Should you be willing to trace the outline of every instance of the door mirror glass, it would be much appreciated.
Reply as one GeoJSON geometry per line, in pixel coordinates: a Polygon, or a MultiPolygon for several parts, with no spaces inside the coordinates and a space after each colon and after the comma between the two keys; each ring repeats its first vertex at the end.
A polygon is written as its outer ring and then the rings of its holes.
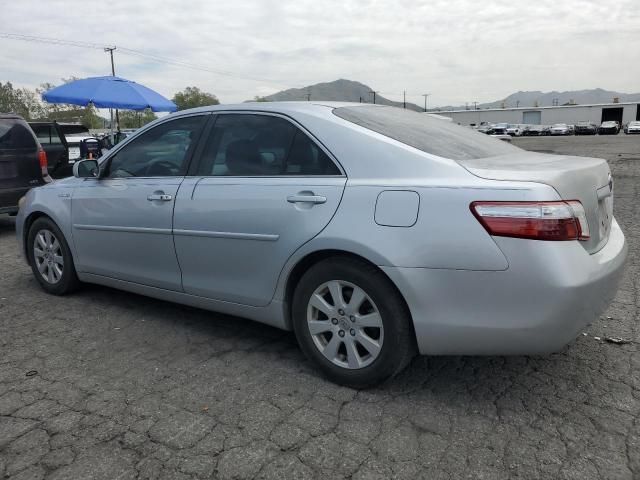
{"type": "Polygon", "coordinates": [[[93,178],[98,176],[99,168],[97,160],[82,160],[77,162],[73,166],[73,173],[74,177],[79,178],[93,178]]]}

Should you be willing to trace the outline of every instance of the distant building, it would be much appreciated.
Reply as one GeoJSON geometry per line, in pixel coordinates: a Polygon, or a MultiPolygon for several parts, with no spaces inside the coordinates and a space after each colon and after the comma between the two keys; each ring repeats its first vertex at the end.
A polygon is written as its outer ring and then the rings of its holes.
{"type": "Polygon", "coordinates": [[[598,125],[602,122],[616,120],[621,124],[640,119],[640,103],[636,102],[612,103],[584,105],[570,105],[539,107],[500,108],[482,109],[468,109],[432,112],[451,118],[453,122],[465,125],[478,125],[482,123],[499,123],[549,125],[560,123],[574,124],[580,121],[590,121],[598,125]]]}

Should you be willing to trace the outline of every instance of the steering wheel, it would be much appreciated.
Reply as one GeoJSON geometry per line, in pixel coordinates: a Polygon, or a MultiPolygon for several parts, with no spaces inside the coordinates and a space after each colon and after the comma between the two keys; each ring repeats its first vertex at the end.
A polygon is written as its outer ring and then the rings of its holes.
{"type": "Polygon", "coordinates": [[[145,172],[145,176],[155,176],[162,175],[171,176],[175,175],[177,170],[176,166],[172,163],[166,160],[160,160],[152,163],[146,168],[145,172]]]}

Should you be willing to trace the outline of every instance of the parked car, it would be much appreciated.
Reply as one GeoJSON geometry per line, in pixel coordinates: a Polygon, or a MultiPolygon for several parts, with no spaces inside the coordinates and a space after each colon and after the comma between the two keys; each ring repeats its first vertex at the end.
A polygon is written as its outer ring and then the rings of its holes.
{"type": "Polygon", "coordinates": [[[454,124],[396,107],[347,103],[277,102],[265,104],[222,105],[183,111],[158,119],[99,159],[76,162],[73,177],[29,191],[16,220],[16,234],[36,278],[45,291],[59,295],[71,293],[81,281],[106,285],[158,298],[245,317],[295,332],[303,352],[332,380],[350,386],[368,386],[387,379],[406,366],[416,351],[422,354],[540,354],[560,350],[601,313],[616,292],[627,250],[623,233],[613,217],[613,184],[606,160],[529,152],[454,124]]]}
{"type": "Polygon", "coordinates": [[[625,127],[624,133],[628,134],[640,134],[640,121],[630,121],[625,127]]]}
{"type": "Polygon", "coordinates": [[[610,134],[617,135],[620,130],[620,124],[616,121],[607,121],[602,123],[598,129],[598,133],[601,135],[610,134]]]}
{"type": "Polygon", "coordinates": [[[598,126],[588,121],[583,121],[579,122],[575,125],[575,135],[596,135],[598,131],[598,126]]]}
{"type": "Polygon", "coordinates": [[[554,124],[550,129],[550,135],[555,135],[553,136],[561,135],[565,136],[566,135],[572,135],[572,131],[568,124],[563,123],[559,123],[561,124],[554,124]]]}
{"type": "Polygon", "coordinates": [[[61,123],[54,121],[33,121],[29,123],[47,154],[50,175],[54,178],[64,178],[72,175],[73,164],[81,159],[80,144],[82,140],[95,138],[83,124],[67,123],[61,123]]]}
{"type": "Polygon", "coordinates": [[[547,125],[543,125],[542,128],[542,134],[540,135],[546,136],[550,136],[551,134],[551,126],[547,125]]]}
{"type": "Polygon", "coordinates": [[[49,174],[54,178],[62,178],[72,175],[72,165],[69,164],[68,145],[64,135],[61,129],[61,124],[54,121],[30,121],[29,124],[47,155],[49,174]]]}
{"type": "Polygon", "coordinates": [[[490,134],[495,135],[508,135],[507,131],[509,127],[509,124],[505,123],[496,123],[498,124],[493,124],[491,129],[490,134]]]}
{"type": "Polygon", "coordinates": [[[19,201],[29,189],[51,181],[47,169],[47,161],[46,154],[39,143],[34,133],[24,119],[18,115],[12,114],[0,114],[0,214],[17,214],[19,206],[19,201]]]}
{"type": "Polygon", "coordinates": [[[527,126],[526,126],[523,132],[524,137],[525,136],[540,136],[544,135],[544,128],[546,128],[542,125],[529,125],[527,126]]]}
{"type": "Polygon", "coordinates": [[[524,127],[523,125],[515,124],[509,124],[507,128],[506,133],[511,136],[521,136],[523,132],[524,127]]]}

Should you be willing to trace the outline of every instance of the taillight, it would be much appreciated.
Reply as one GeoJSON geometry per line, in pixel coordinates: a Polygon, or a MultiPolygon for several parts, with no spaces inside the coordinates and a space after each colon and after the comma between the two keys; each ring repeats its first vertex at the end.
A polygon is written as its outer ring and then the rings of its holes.
{"type": "Polygon", "coordinates": [[[473,202],[470,206],[472,212],[484,227],[490,235],[529,239],[553,241],[584,240],[589,239],[589,229],[584,208],[579,201],[523,202],[504,202],[496,201],[488,202],[473,202]]]}
{"type": "Polygon", "coordinates": [[[39,165],[40,165],[42,175],[44,176],[48,176],[48,165],[46,152],[42,149],[41,148],[38,152],[39,165]]]}

